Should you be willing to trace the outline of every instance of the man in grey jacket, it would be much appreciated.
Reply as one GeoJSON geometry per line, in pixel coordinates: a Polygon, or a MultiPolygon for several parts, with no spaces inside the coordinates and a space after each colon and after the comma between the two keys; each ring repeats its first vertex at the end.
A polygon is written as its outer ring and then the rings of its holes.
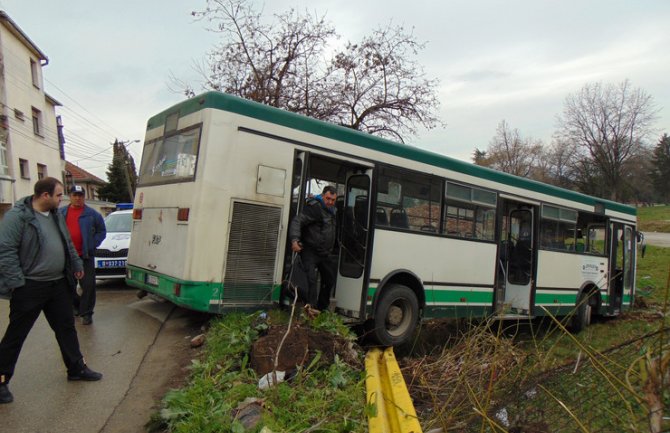
{"type": "Polygon", "coordinates": [[[102,379],[102,374],[89,370],[80,351],[74,320],[72,305],[77,279],[83,278],[83,265],[72,243],[63,217],[57,210],[63,196],[63,184],[55,178],[47,177],[35,183],[33,196],[24,197],[6,214],[0,224],[0,295],[10,298],[9,324],[0,344],[0,404],[13,402],[13,397],[7,386],[14,372],[21,348],[28,334],[42,311],[55,334],[67,372],[67,380],[96,381],[102,379]]]}

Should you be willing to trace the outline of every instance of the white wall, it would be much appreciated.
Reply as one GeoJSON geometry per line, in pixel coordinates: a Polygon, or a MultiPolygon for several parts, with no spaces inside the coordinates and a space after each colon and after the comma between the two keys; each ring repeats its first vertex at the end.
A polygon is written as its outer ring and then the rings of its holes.
{"type": "Polygon", "coordinates": [[[2,197],[2,203],[12,203],[22,197],[32,194],[34,184],[38,179],[38,163],[46,167],[46,175],[62,180],[62,172],[64,165],[60,158],[55,111],[54,105],[46,100],[40,62],[36,55],[9,30],[4,22],[0,26],[0,49],[3,65],[0,82],[2,97],[2,113],[7,116],[8,134],[7,152],[9,171],[9,175],[14,181],[11,188],[13,197],[2,197]],[[33,130],[32,111],[33,107],[41,111],[40,135],[35,134],[33,130]],[[38,77],[38,87],[33,84],[30,59],[37,63],[38,77]],[[20,168],[19,159],[27,160],[28,176],[22,178],[20,168]],[[23,113],[22,120],[15,114],[15,108],[23,113]]]}

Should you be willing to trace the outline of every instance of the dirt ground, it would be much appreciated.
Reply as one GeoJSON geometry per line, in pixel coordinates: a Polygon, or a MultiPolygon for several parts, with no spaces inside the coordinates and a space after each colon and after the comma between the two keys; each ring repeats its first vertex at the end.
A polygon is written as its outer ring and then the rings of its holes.
{"type": "MultiPolygon", "coordinates": [[[[295,370],[296,366],[305,366],[312,362],[317,353],[321,353],[320,362],[331,363],[334,359],[335,354],[339,355],[343,360],[351,365],[360,365],[357,353],[352,343],[342,338],[332,334],[307,328],[298,323],[292,327],[282,346],[277,362],[276,371],[290,371],[295,370]]],[[[252,347],[250,359],[251,365],[258,375],[262,376],[274,370],[276,354],[287,329],[285,325],[269,327],[267,334],[256,340],[252,347]]]]}

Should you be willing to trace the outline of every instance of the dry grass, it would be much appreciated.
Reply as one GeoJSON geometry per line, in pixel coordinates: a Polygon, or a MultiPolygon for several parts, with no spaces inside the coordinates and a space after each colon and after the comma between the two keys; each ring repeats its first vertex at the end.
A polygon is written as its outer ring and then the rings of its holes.
{"type": "Polygon", "coordinates": [[[527,356],[523,351],[516,348],[512,338],[501,338],[501,328],[497,326],[502,322],[491,322],[473,328],[463,333],[454,345],[445,348],[439,353],[427,355],[419,358],[404,359],[402,371],[409,388],[419,416],[424,422],[424,431],[437,427],[457,431],[482,420],[481,414],[487,413],[496,388],[506,387],[520,379],[518,376],[523,369],[518,368],[527,361],[527,356]]]}

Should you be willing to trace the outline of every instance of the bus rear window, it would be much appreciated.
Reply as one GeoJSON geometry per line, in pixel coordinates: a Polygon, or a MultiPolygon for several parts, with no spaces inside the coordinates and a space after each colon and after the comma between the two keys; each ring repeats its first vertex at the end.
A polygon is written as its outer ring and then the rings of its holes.
{"type": "Polygon", "coordinates": [[[139,177],[139,185],[147,185],[187,181],[194,179],[200,140],[200,126],[172,135],[145,143],[141,163],[139,177]]]}

